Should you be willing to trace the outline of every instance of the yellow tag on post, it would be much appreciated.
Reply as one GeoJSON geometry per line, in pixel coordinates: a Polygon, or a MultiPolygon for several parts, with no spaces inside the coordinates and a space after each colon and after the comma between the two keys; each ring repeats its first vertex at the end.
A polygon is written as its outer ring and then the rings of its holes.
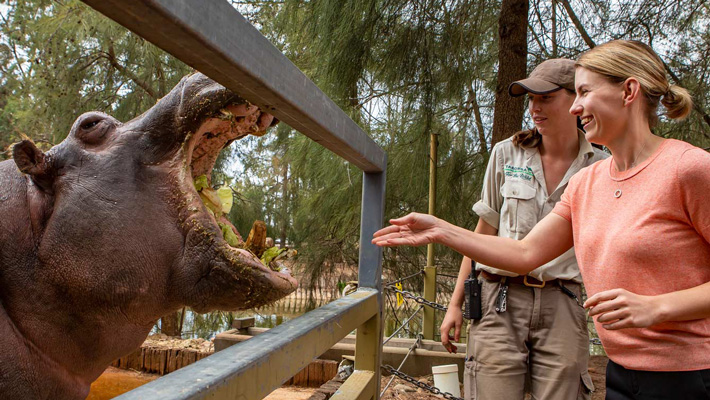
{"type": "MultiPolygon", "coordinates": [[[[396,305],[398,309],[401,305],[402,305],[404,301],[403,297],[400,293],[396,293],[396,305]]],[[[396,289],[401,290],[399,291],[403,290],[403,287],[401,282],[395,284],[396,289]]]]}

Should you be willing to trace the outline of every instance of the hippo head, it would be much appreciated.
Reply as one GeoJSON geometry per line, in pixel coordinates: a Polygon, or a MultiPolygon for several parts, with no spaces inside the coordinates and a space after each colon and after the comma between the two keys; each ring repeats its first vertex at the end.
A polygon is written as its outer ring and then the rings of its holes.
{"type": "Polygon", "coordinates": [[[134,315],[150,320],[185,304],[200,312],[216,309],[232,310],[253,308],[276,300],[295,290],[297,283],[289,274],[272,270],[249,251],[229,244],[224,238],[224,229],[235,230],[223,216],[217,216],[206,207],[195,187],[195,179],[204,175],[210,185],[212,167],[220,151],[232,142],[249,134],[260,135],[277,122],[272,116],[201,74],[195,73],[182,79],[174,89],[143,115],[125,123],[101,112],[90,112],[79,116],[65,140],[44,154],[28,140],[13,147],[13,157],[18,169],[29,177],[28,198],[32,235],[44,276],[51,281],[53,290],[65,290],[65,299],[78,306],[117,309],[129,317],[134,315]]]}

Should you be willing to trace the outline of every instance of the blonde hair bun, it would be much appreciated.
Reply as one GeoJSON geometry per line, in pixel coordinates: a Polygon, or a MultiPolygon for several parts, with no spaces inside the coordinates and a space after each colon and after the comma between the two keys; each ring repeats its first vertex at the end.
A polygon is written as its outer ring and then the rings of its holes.
{"type": "Polygon", "coordinates": [[[692,108],[693,103],[690,94],[686,89],[676,85],[671,85],[667,93],[662,97],[661,102],[666,109],[666,115],[672,119],[682,119],[688,116],[692,108]]]}

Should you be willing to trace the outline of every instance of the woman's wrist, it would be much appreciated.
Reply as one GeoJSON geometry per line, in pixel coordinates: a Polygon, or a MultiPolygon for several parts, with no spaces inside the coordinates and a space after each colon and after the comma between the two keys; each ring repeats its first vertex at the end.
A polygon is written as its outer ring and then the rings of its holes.
{"type": "Polygon", "coordinates": [[[670,302],[668,300],[666,295],[658,295],[654,296],[650,296],[652,304],[653,314],[653,325],[668,321],[671,319],[671,311],[672,313],[670,302]]]}
{"type": "Polygon", "coordinates": [[[435,234],[434,238],[434,242],[454,249],[454,239],[456,235],[455,231],[457,227],[451,224],[444,220],[437,218],[435,234]]]}

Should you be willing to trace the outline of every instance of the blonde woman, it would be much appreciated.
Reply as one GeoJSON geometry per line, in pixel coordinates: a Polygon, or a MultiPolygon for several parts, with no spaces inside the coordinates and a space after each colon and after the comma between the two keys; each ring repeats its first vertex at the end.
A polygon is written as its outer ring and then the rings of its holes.
{"type": "MultiPolygon", "coordinates": [[[[535,399],[558,400],[587,398],[594,387],[587,371],[589,342],[585,311],[580,305],[582,280],[573,249],[523,276],[478,263],[476,274],[481,282],[484,295],[482,319],[470,322],[464,380],[466,398],[480,400],[524,400],[526,380],[530,380],[530,391],[535,399]]],[[[472,208],[480,217],[475,232],[517,239],[523,239],[538,221],[551,212],[563,193],[570,178],[583,168],[607,157],[606,153],[592,147],[577,126],[577,118],[568,112],[574,101],[574,60],[552,59],[543,62],[534,69],[528,78],[512,83],[508,89],[511,96],[527,95],[529,112],[535,128],[516,133],[513,137],[500,142],[492,149],[480,199],[472,208]]],[[[459,341],[463,319],[461,309],[464,296],[463,286],[471,271],[471,260],[464,257],[454,292],[440,330],[443,345],[452,353],[457,348],[450,340],[459,341]]]]}
{"type": "Polygon", "coordinates": [[[691,111],[692,102],[686,90],[667,82],[663,63],[651,48],[640,42],[616,40],[597,47],[582,55],[577,63],[575,82],[577,96],[570,112],[582,118],[588,141],[605,145],[612,152],[612,157],[586,168],[571,179],[560,202],[522,241],[473,233],[428,215],[412,214],[391,221],[393,225],[376,232],[372,243],[382,246],[419,245],[434,242],[444,244],[477,261],[523,275],[567,251],[573,244],[589,296],[586,304],[610,360],[607,370],[607,400],[643,399],[708,399],[710,395],[710,207],[707,202],[710,191],[710,154],[685,142],[657,137],[651,130],[657,120],[657,105],[663,103],[668,119],[683,118],[691,111]]]}

